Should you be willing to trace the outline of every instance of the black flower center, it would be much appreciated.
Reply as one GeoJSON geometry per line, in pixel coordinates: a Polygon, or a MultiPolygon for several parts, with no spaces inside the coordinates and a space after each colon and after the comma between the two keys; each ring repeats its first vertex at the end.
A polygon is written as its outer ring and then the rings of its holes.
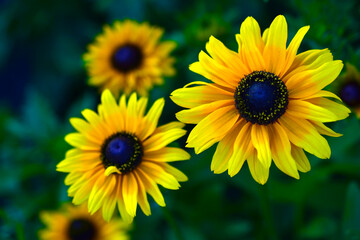
{"type": "Polygon", "coordinates": [[[73,219],[68,228],[68,233],[69,239],[74,240],[94,240],[96,237],[97,232],[95,227],[94,224],[87,219],[83,218],[79,218],[77,219],[73,219]]]}
{"type": "Polygon", "coordinates": [[[357,82],[349,82],[342,86],[340,93],[340,96],[343,101],[348,105],[351,106],[355,106],[360,105],[360,84],[357,82]]]}
{"type": "Polygon", "coordinates": [[[118,48],[117,49],[112,56],[112,59],[111,59],[113,67],[120,71],[121,72],[127,72],[131,70],[135,69],[141,65],[143,57],[143,55],[139,47],[138,47],[134,45],[131,45],[127,44],[129,45],[124,45],[118,48]]]}
{"type": "Polygon", "coordinates": [[[288,92],[286,86],[282,80],[277,76],[275,74],[263,71],[254,71],[240,80],[239,84],[234,93],[235,105],[242,117],[254,124],[266,125],[275,122],[279,117],[285,113],[288,103],[288,92]]]}
{"type": "Polygon", "coordinates": [[[132,171],[141,161],[143,154],[143,148],[141,143],[139,139],[135,135],[123,132],[119,132],[111,136],[106,140],[102,146],[101,155],[102,160],[103,164],[106,168],[110,166],[116,166],[121,173],[126,173],[132,171]]]}

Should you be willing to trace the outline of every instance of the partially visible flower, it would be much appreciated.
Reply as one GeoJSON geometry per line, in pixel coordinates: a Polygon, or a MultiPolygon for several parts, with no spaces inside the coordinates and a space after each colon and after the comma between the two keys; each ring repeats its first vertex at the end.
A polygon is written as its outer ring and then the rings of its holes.
{"type": "Polygon", "coordinates": [[[330,86],[330,90],[337,93],[346,105],[350,107],[354,112],[359,119],[360,117],[360,73],[358,69],[353,65],[349,63],[346,63],[346,72],[338,77],[337,81],[336,81],[330,86]]]}
{"type": "Polygon", "coordinates": [[[178,182],[187,181],[187,177],[179,170],[171,166],[167,162],[190,159],[190,155],[181,148],[166,146],[184,135],[186,131],[182,129],[185,124],[176,121],[157,127],[164,105],[164,99],[158,99],[149,110],[146,115],[144,115],[148,99],[144,97],[137,99],[136,93],[132,93],[127,104],[126,96],[122,95],[118,104],[109,90],[105,90],[101,97],[101,103],[98,107],[99,115],[87,108],[82,113],[86,120],[71,117],[70,122],[78,132],[68,134],[64,139],[74,147],[67,152],[64,160],[57,165],[57,171],[69,173],[65,179],[65,185],[71,185],[68,191],[68,195],[73,197],[73,203],[77,205],[88,200],[88,210],[92,214],[101,209],[103,216],[106,221],[110,220],[117,205],[122,218],[127,222],[131,222],[136,213],[138,203],[146,216],[151,214],[150,207],[147,197],[148,192],[160,206],[165,206],[165,201],[159,189],[158,184],[168,189],[177,189],[181,186],[178,182]]]}
{"type": "Polygon", "coordinates": [[[321,135],[340,136],[322,123],[345,119],[350,111],[344,106],[328,98],[339,98],[334,94],[322,89],[336,79],[343,66],[340,60],[334,60],[329,50],[311,50],[297,54],[301,42],[310,26],[301,27],[287,47],[287,25],[285,17],[281,15],[276,17],[268,29],[261,34],[260,27],[254,18],[249,17],[241,24],[240,33],[235,36],[238,43],[238,52],[231,51],[212,35],[205,47],[210,56],[201,50],[198,61],[190,65],[190,70],[207,78],[210,82],[194,82],[172,92],[171,99],[177,104],[188,109],[178,112],[175,116],[182,122],[196,125],[191,131],[187,140],[187,147],[193,147],[198,155],[214,144],[218,143],[210,168],[216,173],[221,173],[227,170],[230,176],[236,175],[246,160],[254,180],[264,185],[268,179],[270,167],[273,161],[279,169],[290,176],[299,179],[298,171],[305,172],[310,171],[310,164],[304,150],[320,158],[329,158],[331,153],[327,140],[321,135]]]}
{"type": "Polygon", "coordinates": [[[95,42],[89,45],[88,51],[83,57],[89,76],[89,85],[98,86],[100,90],[109,89],[117,97],[121,91],[128,95],[133,91],[137,91],[140,95],[147,96],[149,91],[155,84],[159,85],[163,83],[163,76],[173,76],[175,72],[173,67],[174,59],[168,55],[177,45],[172,41],[166,41],[158,42],[163,34],[163,29],[152,26],[146,23],[140,23],[130,20],[126,20],[122,22],[116,21],[112,27],[106,25],[103,32],[96,37],[95,42]]]}
{"type": "Polygon", "coordinates": [[[124,240],[129,239],[127,232],[131,226],[117,218],[112,219],[112,221],[108,223],[103,220],[101,214],[97,213],[91,215],[89,214],[85,205],[77,206],[76,207],[69,204],[64,204],[60,210],[56,211],[44,211],[40,213],[40,218],[46,226],[46,228],[39,231],[39,238],[42,240],[124,240]]]}

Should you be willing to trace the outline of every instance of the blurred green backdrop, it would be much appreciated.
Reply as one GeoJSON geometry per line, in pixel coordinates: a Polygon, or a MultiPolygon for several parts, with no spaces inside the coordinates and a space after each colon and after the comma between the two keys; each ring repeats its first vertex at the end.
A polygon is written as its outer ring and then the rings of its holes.
{"type": "MultiPolygon", "coordinates": [[[[160,97],[165,97],[166,103],[160,124],[175,120],[175,112],[181,110],[168,97],[171,92],[189,82],[204,79],[188,70],[188,65],[197,60],[198,53],[203,50],[210,35],[214,35],[230,48],[236,50],[235,34],[239,32],[241,22],[248,16],[253,16],[264,30],[278,14],[285,14],[289,27],[289,40],[301,26],[310,25],[311,27],[299,50],[330,48],[335,58],[350,62],[360,68],[360,4],[358,0],[327,1],[293,0],[288,1],[272,0],[243,1],[239,0],[205,1],[123,0],[0,0],[0,130],[0,239],[36,239],[38,230],[44,227],[37,216],[41,210],[55,210],[65,201],[69,201],[63,181],[66,175],[56,172],[55,167],[70,147],[63,139],[65,135],[73,130],[68,121],[69,117],[80,117],[81,110],[85,108],[95,109],[99,101],[98,90],[86,85],[87,78],[81,57],[87,46],[102,29],[103,24],[110,24],[115,20],[129,18],[159,26],[165,29],[165,39],[177,40],[178,46],[173,54],[177,59],[177,75],[166,80],[166,85],[154,88],[150,95],[150,103],[160,97]]],[[[328,126],[345,135],[339,138],[328,138],[332,151],[332,159],[322,160],[309,156],[313,169],[296,181],[282,173],[275,167],[271,168],[269,180],[265,186],[258,185],[252,178],[246,165],[235,177],[231,178],[226,174],[216,175],[210,171],[210,161],[215,149],[214,147],[197,156],[191,149],[192,160],[173,164],[189,176],[189,180],[177,191],[162,189],[167,205],[166,209],[159,207],[151,200],[152,215],[148,218],[139,210],[130,235],[135,239],[360,239],[360,130],[359,120],[352,114],[348,119],[328,126]]],[[[183,137],[178,143],[183,147],[187,138],[183,137]]],[[[188,125],[188,131],[194,126],[188,125]]]]}

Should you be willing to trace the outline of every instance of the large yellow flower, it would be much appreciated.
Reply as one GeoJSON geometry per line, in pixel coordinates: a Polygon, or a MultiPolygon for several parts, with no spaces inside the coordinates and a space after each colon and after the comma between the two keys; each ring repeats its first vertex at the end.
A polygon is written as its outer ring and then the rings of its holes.
{"type": "Polygon", "coordinates": [[[321,134],[331,136],[340,136],[322,123],[345,119],[350,111],[340,104],[327,98],[338,98],[336,95],[322,89],[337,77],[344,65],[338,60],[334,61],[330,50],[312,50],[297,54],[298,47],[310,26],[300,28],[287,48],[287,24],[284,16],[279,15],[271,25],[262,35],[258,23],[250,16],[241,24],[240,33],[235,36],[239,46],[237,52],[231,51],[215,38],[211,36],[206,48],[210,56],[201,51],[199,55],[199,61],[189,66],[191,70],[208,78],[211,82],[195,82],[173,92],[171,98],[177,104],[187,109],[177,113],[177,118],[184,123],[197,124],[188,136],[187,147],[194,147],[197,155],[219,141],[212,160],[211,169],[216,173],[221,173],[227,170],[231,176],[237,175],[246,159],[253,178],[262,185],[267,181],[272,160],[281,171],[295,178],[299,178],[298,170],[303,172],[310,171],[310,165],[303,150],[322,158],[329,158],[331,152],[327,141],[321,134]]]}
{"type": "Polygon", "coordinates": [[[181,128],[185,125],[179,122],[173,122],[157,127],[158,121],[164,105],[164,99],[158,99],[144,116],[145,109],[147,104],[147,98],[143,97],[138,100],[135,92],[131,95],[127,105],[125,95],[122,95],[118,105],[109,90],[105,90],[101,97],[101,103],[98,108],[99,115],[88,109],[81,112],[87,121],[77,118],[71,118],[70,122],[79,133],[70,133],[64,138],[73,148],[66,153],[65,159],[57,165],[57,171],[69,172],[64,183],[71,186],[68,190],[68,195],[73,197],[73,203],[79,205],[88,199],[88,208],[91,214],[102,208],[103,218],[108,221],[112,218],[116,204],[123,219],[130,223],[136,214],[137,203],[146,215],[151,215],[147,194],[148,192],[161,207],[166,205],[157,184],[169,189],[178,189],[180,186],[178,181],[186,181],[187,177],[182,172],[171,166],[167,162],[190,159],[190,155],[184,150],[174,147],[167,147],[168,144],[184,135],[186,131],[181,128]]]}
{"type": "Polygon", "coordinates": [[[124,22],[116,21],[112,27],[105,25],[103,33],[96,37],[95,42],[89,45],[87,53],[83,56],[89,76],[89,85],[99,86],[101,91],[104,89],[110,89],[115,96],[118,96],[120,90],[128,95],[133,91],[137,91],[140,95],[147,96],[148,90],[152,88],[154,84],[162,84],[164,76],[172,76],[175,72],[173,66],[174,58],[169,57],[169,53],[175,48],[176,44],[172,41],[168,41],[158,42],[164,31],[157,27],[150,26],[146,23],[139,23],[129,20],[122,21],[124,22]]]}
{"type": "Polygon", "coordinates": [[[60,211],[45,211],[40,213],[40,217],[42,221],[46,226],[46,228],[39,231],[39,238],[42,240],[115,240],[124,240],[129,239],[127,232],[131,226],[117,218],[108,223],[103,220],[101,214],[97,213],[93,215],[89,214],[85,205],[75,207],[70,204],[65,204],[60,211]]]}

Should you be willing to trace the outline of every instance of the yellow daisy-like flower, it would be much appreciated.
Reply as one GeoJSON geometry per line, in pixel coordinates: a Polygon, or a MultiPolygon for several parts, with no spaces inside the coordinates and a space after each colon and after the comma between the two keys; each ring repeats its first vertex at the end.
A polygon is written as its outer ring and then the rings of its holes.
{"type": "Polygon", "coordinates": [[[119,90],[128,95],[134,90],[144,97],[148,94],[148,90],[152,88],[154,84],[159,85],[163,83],[163,76],[173,76],[175,71],[172,66],[175,58],[169,57],[170,52],[175,48],[176,44],[172,41],[168,41],[158,42],[164,31],[160,28],[151,26],[146,23],[139,23],[129,20],[122,21],[124,22],[116,21],[112,27],[105,25],[103,33],[96,37],[95,42],[89,45],[88,51],[83,57],[89,76],[89,84],[95,86],[99,86],[101,91],[105,89],[110,89],[115,96],[119,96],[119,90]]]}
{"type": "Polygon", "coordinates": [[[101,214],[97,213],[93,215],[89,214],[85,205],[78,206],[76,207],[65,203],[60,211],[45,211],[40,213],[40,218],[47,228],[39,231],[39,238],[42,240],[111,240],[124,240],[129,239],[127,232],[130,228],[130,225],[117,218],[108,223],[103,220],[101,214]]]}
{"type": "Polygon", "coordinates": [[[336,83],[332,84],[330,90],[331,90],[338,93],[343,101],[346,105],[352,108],[358,119],[359,117],[360,119],[360,73],[358,69],[353,65],[349,63],[346,63],[346,72],[338,77],[338,79],[336,83]]]}
{"type": "Polygon", "coordinates": [[[258,23],[250,16],[241,24],[240,33],[235,36],[239,46],[237,52],[229,50],[218,40],[211,36],[206,48],[210,56],[203,52],[199,53],[199,61],[190,65],[190,70],[202,75],[212,81],[211,83],[201,81],[188,84],[183,88],[173,91],[171,98],[176,104],[189,109],[178,112],[176,116],[181,122],[196,124],[187,140],[187,147],[193,147],[197,155],[219,141],[210,168],[216,173],[221,173],[227,170],[230,176],[237,174],[246,160],[253,178],[262,185],[267,181],[272,160],[281,171],[297,179],[299,175],[298,171],[306,172],[310,170],[310,165],[303,150],[322,158],[329,158],[331,152],[327,140],[321,135],[340,136],[322,123],[345,119],[350,111],[344,106],[324,97],[339,98],[334,94],[322,89],[337,77],[344,65],[338,60],[334,61],[330,50],[312,50],[297,54],[298,47],[310,26],[305,26],[300,29],[287,47],[287,24],[284,16],[279,15],[262,35],[258,23]]]}
{"type": "Polygon", "coordinates": [[[176,121],[157,127],[158,121],[164,105],[164,99],[157,99],[144,117],[145,110],[148,99],[144,97],[137,100],[136,93],[131,94],[127,105],[125,95],[121,96],[118,105],[109,90],[105,90],[102,94],[98,109],[99,115],[88,109],[81,112],[87,121],[79,118],[71,118],[70,122],[79,133],[69,133],[64,139],[74,147],[67,152],[64,160],[57,165],[57,171],[69,173],[65,180],[65,185],[71,185],[68,191],[68,195],[73,197],[73,203],[77,205],[88,200],[88,210],[92,214],[102,208],[103,217],[107,221],[111,220],[116,204],[123,219],[127,222],[131,222],[136,213],[137,203],[146,215],[151,215],[147,194],[148,192],[161,207],[166,205],[157,184],[169,189],[176,189],[180,187],[179,181],[187,181],[187,177],[179,170],[171,166],[167,162],[190,159],[190,155],[182,149],[174,147],[166,147],[170,143],[183,136],[186,132],[183,128],[185,124],[176,121]]]}

